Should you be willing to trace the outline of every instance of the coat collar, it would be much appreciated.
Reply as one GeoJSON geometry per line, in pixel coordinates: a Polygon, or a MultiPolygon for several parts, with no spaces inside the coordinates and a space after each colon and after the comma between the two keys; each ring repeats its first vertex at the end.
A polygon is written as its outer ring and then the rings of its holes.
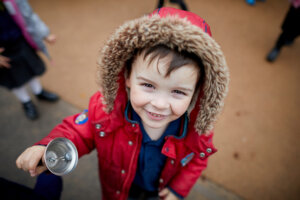
{"type": "Polygon", "coordinates": [[[191,113],[195,118],[194,128],[199,135],[210,132],[213,128],[214,123],[223,106],[224,100],[228,90],[229,74],[225,58],[218,44],[209,34],[207,23],[197,15],[193,13],[172,8],[163,8],[158,12],[156,10],[153,14],[129,21],[119,27],[106,43],[103,48],[98,61],[98,83],[103,93],[103,97],[106,104],[104,110],[108,113],[112,111],[115,107],[117,96],[121,90],[125,90],[124,72],[125,64],[133,55],[136,49],[148,48],[162,43],[172,49],[185,50],[199,56],[203,62],[205,74],[204,83],[197,93],[195,100],[194,99],[191,113]]]}
{"type": "MultiPolygon", "coordinates": [[[[189,122],[188,117],[186,112],[182,117],[183,120],[180,121],[182,121],[181,123],[180,134],[177,136],[171,136],[177,139],[184,139],[186,136],[187,132],[188,120],[189,122]]],[[[124,113],[126,121],[131,123],[134,124],[138,124],[138,121],[132,120],[130,116],[130,112],[132,109],[132,107],[130,101],[128,101],[125,111],[125,113],[124,113]]]]}

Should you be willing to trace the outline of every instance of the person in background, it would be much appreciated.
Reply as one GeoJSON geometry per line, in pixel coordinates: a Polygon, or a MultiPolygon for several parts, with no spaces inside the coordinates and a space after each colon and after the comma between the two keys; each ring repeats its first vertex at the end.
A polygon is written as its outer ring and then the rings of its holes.
{"type": "MultiPolygon", "coordinates": [[[[169,0],[171,3],[178,4],[182,10],[184,10],[188,11],[188,9],[186,3],[185,4],[184,0],[169,0]]],[[[158,8],[162,8],[164,5],[164,0],[159,0],[157,7],[158,8]]]]}
{"type": "Polygon", "coordinates": [[[204,20],[194,13],[173,8],[161,8],[156,10],[151,14],[127,22],[118,28],[107,41],[99,57],[97,75],[100,90],[91,97],[88,109],[82,112],[66,118],[51,131],[49,135],[25,150],[16,160],[17,167],[29,172],[32,177],[46,170],[46,166],[36,166],[43,157],[47,145],[53,138],[64,137],[72,141],[77,148],[79,158],[97,148],[102,197],[103,200],[137,200],[141,199],[154,200],[158,199],[171,200],[181,199],[187,196],[203,171],[207,166],[208,158],[217,151],[213,144],[213,129],[214,123],[223,106],[224,100],[228,90],[229,74],[225,58],[218,44],[211,36],[210,27],[204,20]]]}
{"type": "MultiPolygon", "coordinates": [[[[256,0],[246,0],[246,3],[252,6],[254,6],[256,4],[256,0]]],[[[263,2],[266,0],[257,0],[263,2]]]]}
{"type": "Polygon", "coordinates": [[[277,40],[274,47],[273,47],[267,55],[266,59],[270,62],[274,62],[277,58],[283,46],[291,45],[294,41],[300,34],[300,0],[290,0],[291,4],[285,18],[281,27],[282,31],[277,40]]]}
{"type": "Polygon", "coordinates": [[[39,115],[37,110],[31,99],[31,98],[26,89],[26,85],[28,84],[36,96],[38,100],[53,102],[57,101],[60,98],[55,94],[43,89],[42,85],[37,77],[42,75],[46,70],[45,65],[36,52],[38,50],[42,51],[49,59],[50,57],[43,40],[51,44],[55,43],[56,39],[55,35],[51,34],[48,28],[33,11],[27,0],[1,0],[0,5],[0,85],[5,87],[13,92],[23,105],[23,108],[27,117],[32,120],[37,119],[39,115]]]}

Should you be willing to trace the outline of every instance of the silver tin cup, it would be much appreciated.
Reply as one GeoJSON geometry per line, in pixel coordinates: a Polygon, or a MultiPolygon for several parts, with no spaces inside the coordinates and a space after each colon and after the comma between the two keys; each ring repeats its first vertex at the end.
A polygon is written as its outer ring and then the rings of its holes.
{"type": "Polygon", "coordinates": [[[50,172],[56,175],[61,176],[67,174],[77,167],[78,159],[78,154],[77,150],[75,146],[69,139],[63,138],[54,138],[47,146],[44,154],[45,162],[46,166],[50,172]]]}

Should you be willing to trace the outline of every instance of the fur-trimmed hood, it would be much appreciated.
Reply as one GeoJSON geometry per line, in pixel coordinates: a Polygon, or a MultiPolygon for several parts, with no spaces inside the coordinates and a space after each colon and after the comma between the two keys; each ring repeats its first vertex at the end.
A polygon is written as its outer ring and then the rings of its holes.
{"type": "Polygon", "coordinates": [[[213,127],[215,121],[223,106],[224,100],[228,90],[229,74],[225,59],[220,47],[211,36],[210,29],[207,23],[197,15],[193,13],[172,8],[162,8],[154,11],[151,15],[147,15],[137,19],[129,21],[120,26],[108,40],[103,48],[98,61],[97,80],[104,99],[102,101],[106,104],[105,111],[109,113],[114,107],[114,103],[119,89],[124,90],[125,86],[119,86],[120,79],[124,79],[124,68],[126,61],[132,57],[135,50],[154,46],[159,44],[163,44],[171,48],[177,47],[179,51],[183,50],[194,53],[200,57],[203,63],[205,74],[204,83],[194,103],[195,105],[191,115],[195,116],[195,121],[194,128],[200,134],[209,132],[213,127]]]}

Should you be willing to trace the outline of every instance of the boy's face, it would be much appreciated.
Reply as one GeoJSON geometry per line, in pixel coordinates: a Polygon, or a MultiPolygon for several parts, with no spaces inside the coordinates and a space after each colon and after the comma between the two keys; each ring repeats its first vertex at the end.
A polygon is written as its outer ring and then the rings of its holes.
{"type": "Polygon", "coordinates": [[[130,100],[133,108],[140,117],[146,130],[149,129],[165,129],[170,122],[176,120],[185,113],[189,106],[194,93],[199,71],[198,67],[192,64],[185,65],[177,69],[173,70],[169,76],[165,78],[165,74],[169,66],[169,62],[172,56],[169,55],[162,59],[155,58],[150,64],[149,61],[149,56],[144,59],[144,52],[137,56],[132,65],[131,73],[126,80],[126,85],[130,90],[130,100]]]}

